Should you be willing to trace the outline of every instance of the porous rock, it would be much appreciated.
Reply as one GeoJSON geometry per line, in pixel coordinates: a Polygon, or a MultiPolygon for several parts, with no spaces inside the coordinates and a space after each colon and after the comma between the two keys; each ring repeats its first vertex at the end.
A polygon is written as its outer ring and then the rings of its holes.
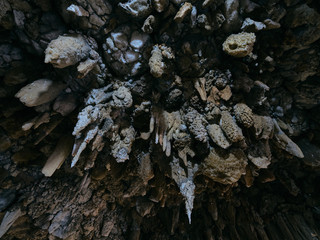
{"type": "Polygon", "coordinates": [[[126,107],[125,108],[131,107],[133,102],[131,93],[129,89],[125,87],[122,86],[117,89],[117,90],[113,92],[112,97],[113,101],[111,103],[112,106],[118,108],[126,107]]]}
{"type": "Polygon", "coordinates": [[[156,23],[156,19],[153,15],[149,15],[144,22],[144,23],[141,29],[142,29],[143,32],[150,34],[152,33],[154,29],[153,29],[156,23]]]}
{"type": "Polygon", "coordinates": [[[227,139],[222,130],[220,126],[216,124],[211,124],[213,125],[208,125],[207,128],[208,133],[213,142],[215,143],[219,146],[224,149],[226,149],[231,146],[232,143],[227,139]]]}
{"type": "Polygon", "coordinates": [[[56,39],[51,41],[45,51],[46,56],[45,57],[45,63],[51,63],[54,67],[59,68],[64,68],[75,64],[84,59],[88,58],[91,48],[83,36],[76,34],[78,35],[60,36],[56,39]]]}
{"type": "Polygon", "coordinates": [[[255,43],[256,37],[254,33],[240,33],[238,34],[233,34],[228,37],[223,44],[223,51],[224,51],[228,54],[235,57],[244,57],[248,55],[252,52],[254,43],[255,43]]]}
{"type": "Polygon", "coordinates": [[[188,127],[190,132],[192,133],[196,140],[200,141],[201,142],[207,142],[208,140],[208,136],[207,131],[205,127],[207,123],[203,116],[200,114],[194,109],[190,109],[190,110],[185,116],[188,127]]]}
{"type": "Polygon", "coordinates": [[[262,116],[253,114],[253,120],[254,124],[253,125],[255,130],[255,134],[258,139],[267,139],[272,138],[274,130],[274,124],[272,118],[268,116],[262,116]]]}
{"type": "Polygon", "coordinates": [[[253,114],[251,108],[249,108],[246,104],[242,103],[238,103],[233,107],[235,116],[237,121],[240,123],[244,126],[248,128],[252,126],[254,122],[253,121],[253,114]]]}
{"type": "Polygon", "coordinates": [[[174,59],[174,56],[172,50],[164,45],[155,45],[152,50],[151,52],[151,56],[149,60],[150,73],[155,77],[158,78],[162,76],[162,75],[166,73],[167,67],[165,61],[165,59],[174,59]]]}
{"type": "Polygon", "coordinates": [[[225,111],[224,111],[221,113],[220,126],[228,138],[229,139],[233,142],[237,142],[243,140],[244,138],[241,128],[237,125],[235,121],[229,112],[225,111]]]}
{"type": "Polygon", "coordinates": [[[246,173],[247,158],[242,150],[238,149],[232,149],[228,152],[216,150],[212,148],[208,156],[200,166],[199,171],[204,175],[212,179],[217,182],[224,184],[231,184],[237,182],[240,178],[240,177],[246,173]]]}
{"type": "Polygon", "coordinates": [[[112,153],[111,153],[118,163],[119,162],[123,162],[129,159],[129,153],[130,155],[132,145],[135,139],[135,135],[136,133],[133,127],[131,125],[131,127],[121,130],[121,133],[112,139],[114,143],[111,148],[112,148],[112,153]]]}

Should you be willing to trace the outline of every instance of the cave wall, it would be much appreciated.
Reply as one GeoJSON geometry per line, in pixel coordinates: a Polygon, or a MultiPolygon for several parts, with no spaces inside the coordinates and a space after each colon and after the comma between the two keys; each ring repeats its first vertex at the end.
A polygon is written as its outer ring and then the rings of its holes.
{"type": "Polygon", "coordinates": [[[320,4],[315,0],[207,0],[203,1],[159,0],[134,0],[124,1],[102,0],[1,0],[0,6],[0,239],[265,239],[320,239],[319,171],[320,161],[320,104],[320,4]]]}

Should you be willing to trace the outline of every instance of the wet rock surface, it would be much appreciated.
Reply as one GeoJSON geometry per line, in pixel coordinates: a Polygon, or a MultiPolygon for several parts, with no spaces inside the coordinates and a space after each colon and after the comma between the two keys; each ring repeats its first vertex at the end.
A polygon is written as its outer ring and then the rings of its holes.
{"type": "Polygon", "coordinates": [[[0,6],[0,237],[5,240],[28,239],[137,239],[319,239],[320,199],[319,190],[320,114],[320,6],[316,0],[214,0],[195,1],[161,0],[72,0],[68,1],[32,0],[2,0],[0,6]]]}

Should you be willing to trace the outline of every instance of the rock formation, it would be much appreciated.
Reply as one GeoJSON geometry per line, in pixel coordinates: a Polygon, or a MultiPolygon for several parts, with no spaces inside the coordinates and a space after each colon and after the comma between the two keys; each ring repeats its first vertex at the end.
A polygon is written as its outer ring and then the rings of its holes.
{"type": "Polygon", "coordinates": [[[320,239],[319,181],[320,123],[320,8],[317,0],[189,0],[68,0],[1,0],[0,6],[0,238],[5,240],[28,239],[40,240],[109,239],[320,239]]]}

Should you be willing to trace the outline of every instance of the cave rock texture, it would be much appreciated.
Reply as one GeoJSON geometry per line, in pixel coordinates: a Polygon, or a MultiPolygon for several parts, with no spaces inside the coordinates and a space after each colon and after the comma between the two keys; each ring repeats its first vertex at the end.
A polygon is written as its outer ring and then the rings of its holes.
{"type": "Polygon", "coordinates": [[[80,239],[115,240],[245,239],[250,240],[261,239],[320,240],[320,4],[318,0],[39,0],[0,0],[0,238],[6,240],[76,240],[80,239]]]}

